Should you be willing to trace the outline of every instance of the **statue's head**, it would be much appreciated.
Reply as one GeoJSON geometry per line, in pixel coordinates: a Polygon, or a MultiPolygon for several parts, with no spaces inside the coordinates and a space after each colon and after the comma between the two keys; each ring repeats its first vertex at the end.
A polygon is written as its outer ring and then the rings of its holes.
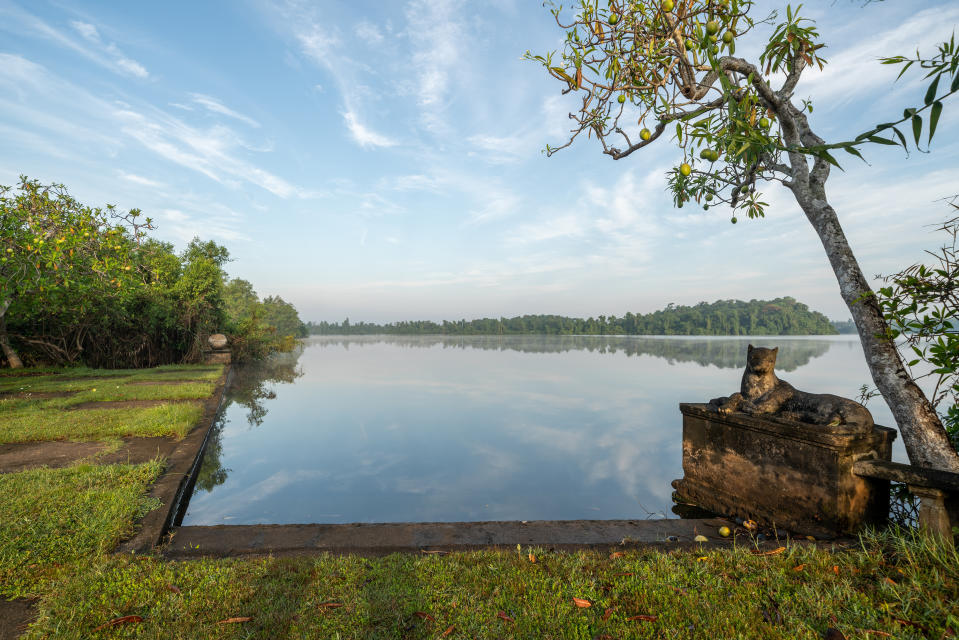
{"type": "Polygon", "coordinates": [[[747,369],[758,374],[771,373],[774,369],[778,352],[778,347],[770,349],[771,348],[753,347],[750,343],[747,348],[747,369]]]}

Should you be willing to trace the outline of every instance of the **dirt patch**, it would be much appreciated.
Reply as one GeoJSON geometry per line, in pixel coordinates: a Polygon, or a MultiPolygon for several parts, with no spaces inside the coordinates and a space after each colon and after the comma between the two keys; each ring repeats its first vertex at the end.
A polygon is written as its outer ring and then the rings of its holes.
{"type": "Polygon", "coordinates": [[[32,398],[42,399],[47,398],[53,398],[68,397],[76,394],[78,391],[59,391],[57,392],[0,392],[0,399],[7,398],[19,398],[23,399],[32,398]]]}
{"type": "Polygon", "coordinates": [[[14,600],[0,600],[0,640],[14,640],[22,634],[35,617],[35,600],[16,599],[14,600]]]}
{"type": "Polygon", "coordinates": [[[107,448],[110,444],[103,442],[87,442],[48,441],[44,442],[13,443],[0,445],[0,473],[10,473],[43,466],[58,468],[69,466],[79,460],[93,456],[107,448]]]}
{"type": "Polygon", "coordinates": [[[172,385],[191,383],[207,382],[214,383],[216,380],[202,379],[177,379],[173,380],[145,381],[136,381],[124,383],[124,386],[149,386],[172,385]]]}
{"type": "Polygon", "coordinates": [[[199,399],[170,399],[148,400],[99,401],[90,401],[72,405],[65,410],[96,409],[148,408],[168,404],[175,404],[197,402],[205,401],[202,397],[199,399]]]}
{"type": "Polygon", "coordinates": [[[23,377],[21,378],[44,376],[50,376],[61,375],[57,372],[30,372],[22,373],[10,372],[5,373],[0,373],[0,378],[12,378],[23,377]]]}
{"type": "Polygon", "coordinates": [[[133,438],[125,438],[121,447],[116,451],[102,456],[97,459],[97,464],[141,464],[157,458],[167,459],[176,448],[179,441],[171,438],[155,437],[135,437],[133,438]]]}

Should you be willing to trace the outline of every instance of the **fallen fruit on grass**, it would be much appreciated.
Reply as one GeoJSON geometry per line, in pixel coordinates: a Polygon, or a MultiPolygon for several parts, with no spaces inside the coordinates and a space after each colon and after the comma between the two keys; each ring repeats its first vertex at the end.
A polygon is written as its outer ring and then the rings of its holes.
{"type": "Polygon", "coordinates": [[[729,527],[725,526],[721,526],[718,531],[719,535],[723,537],[727,537],[731,535],[731,531],[729,527]]]}

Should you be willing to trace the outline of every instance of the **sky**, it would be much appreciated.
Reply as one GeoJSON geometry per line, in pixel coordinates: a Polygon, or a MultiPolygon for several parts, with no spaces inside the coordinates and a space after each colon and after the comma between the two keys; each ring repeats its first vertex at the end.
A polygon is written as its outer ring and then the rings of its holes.
{"type": "MultiPolygon", "coordinates": [[[[788,191],[774,183],[766,187],[767,218],[731,224],[728,207],[674,209],[665,191],[666,173],[682,156],[666,139],[618,162],[604,155],[595,140],[584,140],[547,159],[543,148],[565,142],[575,102],[540,66],[522,59],[524,52],[544,53],[561,47],[563,34],[539,0],[407,0],[377,1],[209,0],[205,2],[0,1],[0,184],[14,185],[20,175],[65,185],[85,205],[141,209],[155,220],[154,236],[183,248],[195,235],[225,245],[230,252],[229,274],[249,280],[260,295],[279,295],[296,306],[304,320],[390,321],[558,314],[582,317],[650,312],[672,303],[792,296],[836,320],[850,317],[819,240],[788,191]]],[[[815,20],[825,43],[826,71],[805,73],[795,97],[812,99],[811,128],[828,141],[847,140],[921,102],[926,86],[915,73],[895,82],[896,69],[878,64],[880,55],[928,53],[959,24],[959,2],[805,2],[802,13],[815,20]]],[[[867,164],[846,155],[827,183],[827,191],[865,275],[890,274],[920,260],[943,241],[932,228],[950,215],[942,199],[959,192],[959,102],[947,103],[929,154],[886,147],[865,148],[867,164]]],[[[738,53],[754,59],[770,29],[762,27],[737,42],[738,53]]],[[[786,5],[762,0],[752,14],[759,18],[786,5]]]]}

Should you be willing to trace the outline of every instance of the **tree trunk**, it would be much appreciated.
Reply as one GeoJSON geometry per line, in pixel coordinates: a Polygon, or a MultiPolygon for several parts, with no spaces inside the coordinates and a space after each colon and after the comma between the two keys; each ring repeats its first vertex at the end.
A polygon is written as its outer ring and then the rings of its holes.
{"type": "Polygon", "coordinates": [[[0,301],[0,347],[11,368],[22,368],[23,364],[16,352],[10,343],[6,328],[5,319],[5,314],[10,304],[10,300],[0,301]]]}
{"type": "Polygon", "coordinates": [[[873,293],[856,260],[840,225],[835,211],[827,202],[824,188],[804,181],[796,181],[792,188],[797,200],[819,236],[839,284],[841,294],[855,322],[873,380],[889,407],[896,421],[911,462],[920,466],[959,472],[959,455],[952,446],[935,409],[907,372],[894,342],[885,338],[887,324],[873,293]]]}

